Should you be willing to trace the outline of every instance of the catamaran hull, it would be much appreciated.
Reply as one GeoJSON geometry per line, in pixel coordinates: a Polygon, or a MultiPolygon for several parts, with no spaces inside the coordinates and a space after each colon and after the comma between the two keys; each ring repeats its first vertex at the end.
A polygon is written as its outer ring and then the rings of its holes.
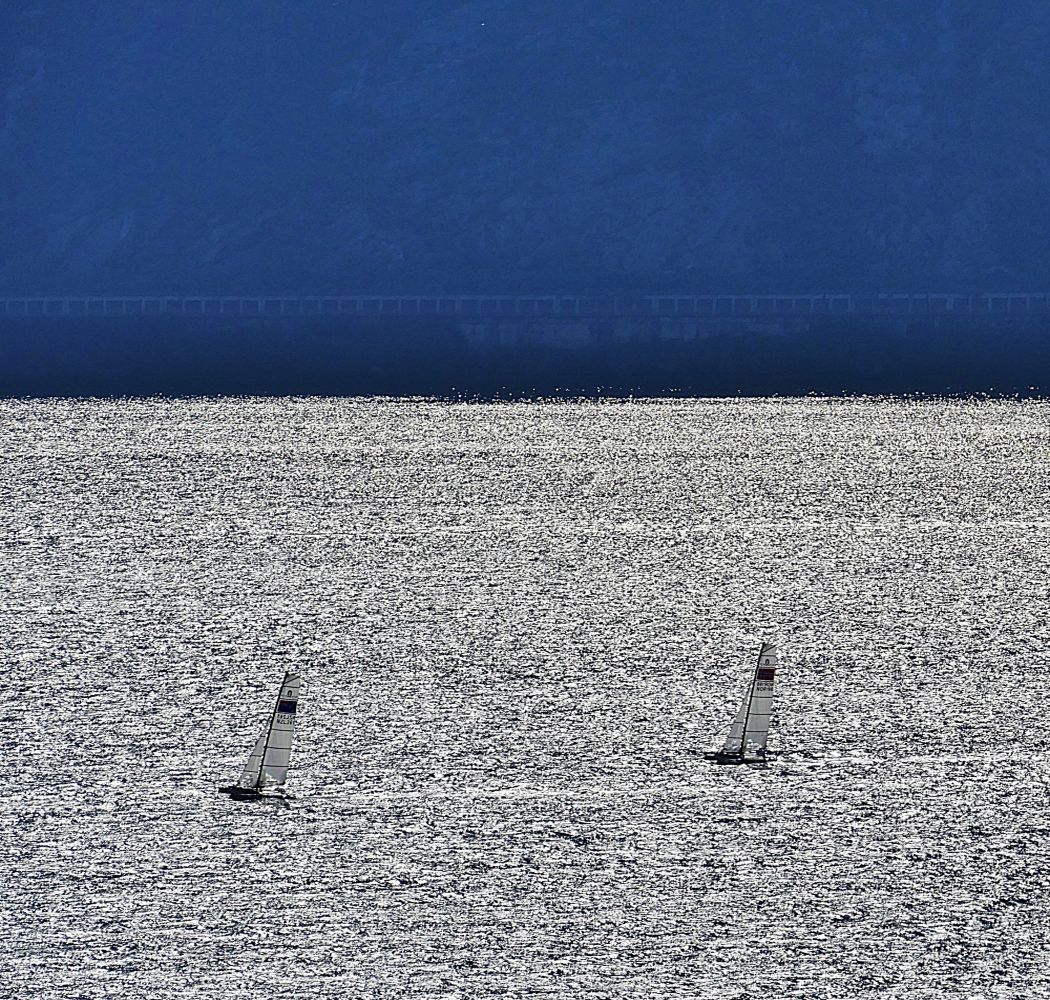
{"type": "Polygon", "coordinates": [[[258,789],[239,786],[225,786],[218,789],[220,793],[228,795],[232,799],[238,801],[252,801],[275,798],[282,799],[286,797],[282,791],[276,790],[261,791],[258,789]]]}
{"type": "Polygon", "coordinates": [[[767,757],[743,757],[737,754],[711,753],[704,754],[705,759],[721,765],[762,764],[767,762],[767,757]]]}
{"type": "Polygon", "coordinates": [[[227,795],[232,799],[239,800],[253,800],[261,798],[261,793],[254,789],[237,786],[225,786],[218,789],[220,793],[227,795]]]}

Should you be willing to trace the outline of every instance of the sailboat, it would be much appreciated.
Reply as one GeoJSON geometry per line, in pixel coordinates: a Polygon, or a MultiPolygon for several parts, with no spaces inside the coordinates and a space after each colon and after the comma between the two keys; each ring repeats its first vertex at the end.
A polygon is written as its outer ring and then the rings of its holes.
{"type": "Polygon", "coordinates": [[[254,800],[266,797],[282,795],[289,765],[298,702],[301,684],[301,673],[286,672],[275,705],[265,729],[256,742],[236,784],[219,788],[220,792],[236,800],[254,800]]]}
{"type": "Polygon", "coordinates": [[[719,751],[705,754],[706,758],[721,764],[755,763],[764,761],[774,693],[778,654],[776,645],[762,642],[754,670],[746,693],[723,746],[719,751]]]}

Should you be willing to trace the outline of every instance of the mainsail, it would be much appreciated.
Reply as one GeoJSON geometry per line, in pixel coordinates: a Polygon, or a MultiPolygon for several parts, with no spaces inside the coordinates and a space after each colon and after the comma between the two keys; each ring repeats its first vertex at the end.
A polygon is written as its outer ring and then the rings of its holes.
{"type": "Polygon", "coordinates": [[[249,757],[238,781],[238,787],[259,790],[266,787],[283,785],[286,779],[290,759],[301,680],[301,675],[297,673],[286,673],[280,689],[276,704],[266,729],[259,737],[249,757]]]}
{"type": "Polygon", "coordinates": [[[765,753],[773,701],[776,670],[778,662],[777,648],[774,644],[762,643],[755,670],[748,688],[721,752],[723,756],[745,757],[750,754],[761,755],[765,753]]]}

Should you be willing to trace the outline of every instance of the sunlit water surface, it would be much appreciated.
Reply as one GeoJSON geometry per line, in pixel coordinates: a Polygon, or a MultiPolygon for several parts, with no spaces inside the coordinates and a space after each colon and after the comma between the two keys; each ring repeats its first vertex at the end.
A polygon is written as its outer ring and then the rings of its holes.
{"type": "Polygon", "coordinates": [[[1,994],[19,998],[404,997],[998,998],[1049,996],[1050,828],[1044,704],[1050,564],[1050,406],[1044,403],[767,400],[461,405],[422,401],[280,400],[0,402],[0,601],[8,778],[0,804],[1,994]],[[236,776],[287,667],[306,671],[288,807],[231,803],[214,789],[236,776]],[[700,757],[725,732],[760,639],[779,642],[784,662],[773,745],[782,754],[767,768],[718,768],[700,757]]]}

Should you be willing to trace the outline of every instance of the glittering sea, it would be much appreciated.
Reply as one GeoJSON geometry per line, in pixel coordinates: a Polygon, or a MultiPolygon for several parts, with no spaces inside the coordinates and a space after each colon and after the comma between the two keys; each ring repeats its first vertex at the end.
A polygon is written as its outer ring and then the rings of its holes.
{"type": "Polygon", "coordinates": [[[0,801],[0,996],[15,998],[506,998],[1050,998],[1050,764],[1043,713],[1050,656],[1050,403],[842,399],[464,403],[415,400],[263,399],[0,401],[0,610],[6,774],[0,801]],[[287,803],[237,804],[215,792],[239,773],[287,668],[305,671],[287,803]],[[779,644],[783,666],[767,767],[716,767],[702,758],[725,734],[761,640],[779,644]]]}

